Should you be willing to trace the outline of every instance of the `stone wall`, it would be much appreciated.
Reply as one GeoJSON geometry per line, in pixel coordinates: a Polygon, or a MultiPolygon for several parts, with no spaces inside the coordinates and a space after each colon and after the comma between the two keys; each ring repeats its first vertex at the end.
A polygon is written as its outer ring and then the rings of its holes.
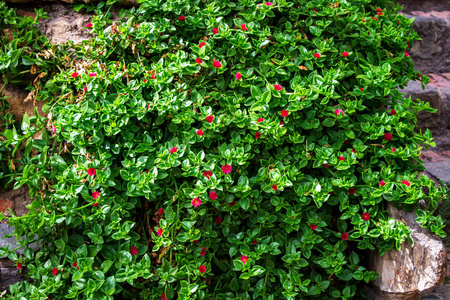
{"type": "MultiPolygon", "coordinates": [[[[423,91],[419,82],[411,82],[403,91],[408,96],[421,99],[430,102],[431,106],[439,111],[435,114],[422,113],[418,117],[420,130],[431,129],[435,138],[437,148],[423,153],[423,158],[426,162],[429,174],[436,178],[443,179],[450,185],[450,4],[449,0],[435,0],[431,1],[415,0],[399,0],[400,4],[404,5],[402,12],[409,18],[416,18],[414,28],[423,39],[414,43],[409,51],[417,69],[431,78],[431,84],[423,91]]],[[[61,43],[71,40],[77,43],[89,37],[89,31],[83,27],[94,17],[84,12],[77,13],[66,3],[71,3],[75,0],[50,0],[46,1],[36,0],[8,0],[16,5],[19,14],[34,16],[34,7],[43,8],[50,18],[40,21],[40,30],[55,43],[61,43]]],[[[23,86],[7,86],[3,93],[8,96],[11,107],[10,112],[15,114],[17,119],[21,119],[24,113],[31,115],[34,109],[33,102],[23,103],[28,93],[23,86]]],[[[26,213],[25,205],[30,202],[26,188],[15,191],[0,191],[0,210],[7,214],[7,209],[11,208],[16,215],[22,215],[26,213]]],[[[14,265],[9,260],[0,260],[0,291],[15,281],[23,279],[17,272],[14,265]]],[[[449,299],[439,288],[426,296],[415,293],[412,299],[449,299]]],[[[378,289],[374,297],[378,299],[407,299],[390,290],[391,296],[378,289]]],[[[11,231],[7,224],[0,224],[0,238],[11,231]]],[[[10,243],[14,248],[14,241],[11,239],[0,241],[0,247],[10,243]]],[[[136,0],[121,0],[123,5],[136,5],[136,0]]],[[[386,259],[407,255],[392,252],[386,259]]],[[[384,265],[389,266],[389,261],[384,260],[377,263],[378,267],[384,265]]],[[[380,278],[378,285],[382,289],[385,283],[380,278]]],[[[435,283],[443,283],[441,273],[435,283]]],[[[411,251],[411,245],[405,245],[405,251],[411,251]]],[[[37,103],[40,112],[44,115],[41,110],[43,103],[37,103]]],[[[408,270],[414,270],[416,265],[410,264],[408,270]]],[[[429,259],[418,254],[426,263],[429,259]]],[[[436,249],[431,249],[429,253],[434,253],[436,249]]],[[[444,266],[440,271],[446,272],[444,266]]],[[[432,235],[430,239],[437,240],[432,235]]],[[[118,10],[113,13],[118,14],[118,10]]]]}

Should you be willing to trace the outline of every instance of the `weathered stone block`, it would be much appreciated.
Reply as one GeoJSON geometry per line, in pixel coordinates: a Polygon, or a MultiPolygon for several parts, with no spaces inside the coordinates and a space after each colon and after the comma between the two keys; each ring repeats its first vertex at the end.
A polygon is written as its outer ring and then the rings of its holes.
{"type": "Polygon", "coordinates": [[[423,40],[419,41],[415,41],[410,50],[411,57],[415,64],[415,68],[424,73],[444,73],[450,71],[450,53],[448,50],[450,47],[450,11],[447,17],[443,18],[434,17],[428,14],[416,12],[413,13],[416,15],[408,14],[407,17],[415,17],[413,28],[423,40]]]}
{"type": "Polygon", "coordinates": [[[442,241],[415,221],[416,217],[415,213],[399,210],[389,204],[388,207],[390,217],[405,222],[412,230],[411,236],[413,244],[407,241],[403,244],[400,251],[390,250],[384,256],[380,257],[377,252],[372,253],[370,261],[372,269],[380,275],[378,279],[374,281],[374,285],[378,288],[381,293],[380,299],[419,299],[420,293],[431,289],[444,283],[445,277],[447,270],[447,259],[445,247],[442,241]]]}

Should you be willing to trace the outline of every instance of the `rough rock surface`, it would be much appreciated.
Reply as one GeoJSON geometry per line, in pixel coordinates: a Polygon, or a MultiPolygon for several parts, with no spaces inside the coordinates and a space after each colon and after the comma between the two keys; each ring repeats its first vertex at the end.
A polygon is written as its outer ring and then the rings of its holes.
{"type": "MultiPolygon", "coordinates": [[[[10,104],[10,108],[4,112],[14,114],[16,120],[21,120],[24,114],[26,113],[30,116],[34,115],[34,110],[36,106],[38,109],[38,113],[42,116],[46,114],[42,110],[43,102],[39,101],[34,102],[32,101],[24,102],[29,92],[24,88],[27,86],[15,86],[9,84],[4,89],[1,96],[5,97],[6,101],[10,104]]],[[[1,87],[4,83],[0,83],[1,87]]]]}
{"type": "Polygon", "coordinates": [[[372,269],[381,275],[373,282],[381,293],[378,299],[418,299],[420,293],[431,289],[444,283],[447,270],[447,259],[446,250],[442,241],[415,222],[416,216],[414,212],[408,212],[398,209],[388,204],[389,215],[395,219],[405,221],[412,231],[411,235],[414,245],[407,241],[402,245],[401,251],[392,250],[387,252],[384,256],[380,257],[377,253],[373,253],[370,258],[372,269]]]}
{"type": "Polygon", "coordinates": [[[411,100],[420,99],[425,102],[429,102],[431,107],[439,110],[435,113],[421,112],[418,115],[418,128],[424,132],[426,129],[430,129],[433,135],[438,150],[450,149],[450,81],[446,77],[435,74],[428,74],[431,80],[429,85],[423,90],[419,81],[410,81],[407,87],[406,87],[400,91],[406,94],[405,97],[411,96],[411,100]]]}
{"type": "MultiPolygon", "coordinates": [[[[427,13],[419,11],[412,11],[405,15],[409,18],[415,17],[414,29],[422,39],[421,41],[415,41],[412,47],[409,51],[417,69],[424,73],[444,73],[450,71],[450,51],[446,50],[450,48],[450,11],[438,12],[431,11],[427,13]]],[[[446,1],[441,1],[449,3],[448,4],[447,10],[450,9],[450,3],[446,1]]]]}

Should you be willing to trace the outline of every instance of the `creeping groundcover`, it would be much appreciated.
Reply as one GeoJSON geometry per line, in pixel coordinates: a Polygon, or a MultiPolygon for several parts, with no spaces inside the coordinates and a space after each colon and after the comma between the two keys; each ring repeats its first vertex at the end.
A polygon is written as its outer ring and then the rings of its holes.
{"type": "Polygon", "coordinates": [[[141,0],[137,8],[113,8],[113,1],[74,5],[76,10],[96,12],[84,29],[92,37],[79,44],[52,45],[34,26],[44,14],[39,10],[36,19],[17,16],[14,10],[1,3],[2,27],[11,29],[11,38],[2,40],[2,74],[5,82],[19,83],[32,73],[28,101],[45,101],[45,115],[26,116],[16,125],[11,117],[3,117],[0,149],[3,185],[28,186],[32,201],[27,215],[8,218],[23,246],[23,255],[4,247],[0,254],[9,256],[31,280],[11,285],[8,299],[269,299],[364,299],[364,285],[379,275],[367,269],[369,249],[382,256],[388,250],[399,249],[411,233],[403,222],[388,217],[387,203],[406,210],[416,210],[421,224],[437,234],[444,235],[442,218],[433,214],[445,193],[420,172],[424,167],[419,157],[421,147],[435,146],[430,132],[416,130],[418,111],[433,111],[426,102],[410,100],[398,91],[411,80],[430,81],[416,72],[407,49],[419,36],[411,29],[413,21],[397,13],[401,7],[388,0],[307,0],[259,2],[252,0],[141,0]],[[428,201],[426,211],[415,206],[420,199],[428,201]],[[41,248],[36,252],[27,246],[36,240],[41,248]]]}

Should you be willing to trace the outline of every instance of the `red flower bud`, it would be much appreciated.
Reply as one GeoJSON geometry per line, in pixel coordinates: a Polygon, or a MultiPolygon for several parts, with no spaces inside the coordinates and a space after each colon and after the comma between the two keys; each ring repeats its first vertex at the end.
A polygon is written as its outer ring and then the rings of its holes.
{"type": "Polygon", "coordinates": [[[185,16],[181,16],[177,19],[180,21],[184,21],[185,20],[185,16]]]}

